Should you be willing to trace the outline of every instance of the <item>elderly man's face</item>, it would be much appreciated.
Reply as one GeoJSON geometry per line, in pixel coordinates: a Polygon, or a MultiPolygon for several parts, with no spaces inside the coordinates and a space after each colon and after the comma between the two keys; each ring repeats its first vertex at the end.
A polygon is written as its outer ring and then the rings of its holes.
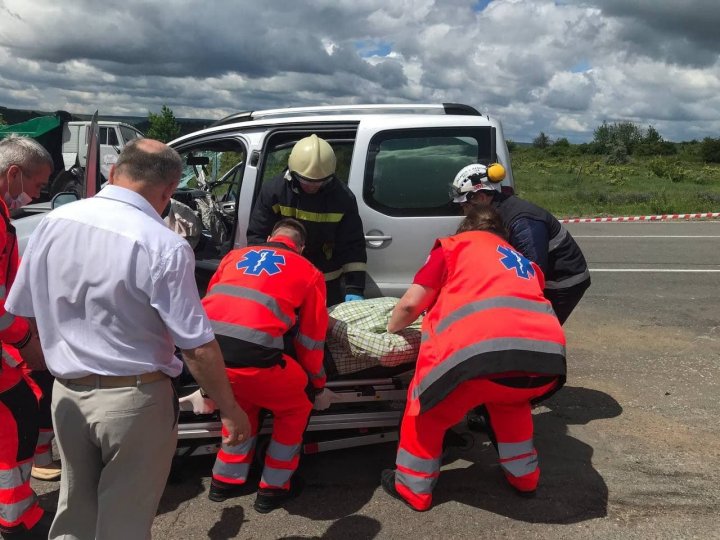
{"type": "Polygon", "coordinates": [[[52,171],[50,167],[46,165],[33,168],[24,168],[17,166],[11,172],[9,169],[9,182],[8,189],[11,196],[16,197],[24,191],[29,196],[33,198],[39,197],[42,188],[48,183],[50,175],[52,171]]]}

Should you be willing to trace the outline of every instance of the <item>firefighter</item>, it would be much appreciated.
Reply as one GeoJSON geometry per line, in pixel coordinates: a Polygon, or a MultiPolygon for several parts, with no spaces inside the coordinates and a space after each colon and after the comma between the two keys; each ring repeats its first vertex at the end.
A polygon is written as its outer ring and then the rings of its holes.
{"type": "Polygon", "coordinates": [[[281,174],[264,183],[249,220],[247,236],[248,245],[256,245],[265,242],[275,223],[282,217],[292,217],[302,222],[308,233],[304,254],[325,276],[328,306],[342,302],[363,299],[365,285],[367,256],[363,228],[354,194],[335,176],[336,166],[336,157],[330,144],[313,134],[298,141],[294,146],[289,157],[287,169],[281,174]]]}
{"type": "Polygon", "coordinates": [[[26,319],[12,315],[5,310],[5,301],[16,274],[18,266],[18,250],[15,230],[10,221],[8,207],[18,208],[39,195],[41,189],[47,182],[53,167],[52,157],[38,142],[25,137],[10,137],[0,142],[0,345],[4,345],[0,362],[0,530],[6,538],[20,537],[38,532],[44,514],[30,485],[30,478],[39,430],[39,402],[23,374],[21,363],[34,370],[45,370],[45,364],[36,330],[26,319]],[[15,355],[8,354],[7,345],[13,345],[19,352],[15,355]]]}
{"type": "Polygon", "coordinates": [[[265,245],[232,250],[221,262],[208,287],[208,292],[203,301],[225,359],[228,377],[238,402],[248,414],[251,424],[251,437],[236,447],[221,446],[213,470],[209,499],[216,502],[244,493],[257,439],[260,409],[269,410],[273,415],[273,429],[254,506],[259,513],[268,513],[298,494],[302,488],[301,480],[293,475],[298,465],[301,443],[311,409],[323,410],[329,406],[332,393],[325,389],[326,378],[323,363],[324,340],[328,319],[323,275],[301,253],[305,245],[306,232],[302,224],[290,217],[277,221],[265,245]],[[293,339],[297,360],[284,353],[284,335],[298,323],[293,339]],[[314,403],[308,397],[308,380],[314,397],[314,403]]]}
{"type": "Polygon", "coordinates": [[[398,332],[414,321],[424,310],[428,310],[422,325],[423,337],[402,423],[395,470],[382,471],[381,483],[385,491],[421,512],[431,507],[433,488],[438,478],[445,432],[460,421],[470,409],[484,403],[488,409],[497,440],[500,465],[508,482],[520,495],[534,495],[539,479],[537,454],[533,444],[533,428],[530,402],[556,390],[565,380],[565,336],[550,304],[543,296],[543,276],[538,266],[513,249],[502,237],[504,230],[500,217],[491,208],[478,208],[469,213],[454,236],[438,239],[426,263],[416,275],[413,283],[395,308],[388,324],[388,331],[398,332]]]}

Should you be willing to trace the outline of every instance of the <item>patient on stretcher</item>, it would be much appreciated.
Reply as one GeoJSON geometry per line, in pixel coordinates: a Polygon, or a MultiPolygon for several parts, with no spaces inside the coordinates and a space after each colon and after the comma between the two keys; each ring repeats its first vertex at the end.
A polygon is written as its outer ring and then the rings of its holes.
{"type": "Polygon", "coordinates": [[[387,333],[387,324],[393,309],[399,299],[390,297],[379,298],[341,303],[328,309],[330,315],[326,340],[325,368],[329,376],[335,378],[353,374],[363,374],[369,376],[382,376],[412,368],[418,354],[421,338],[421,327],[422,317],[398,334],[387,333]]]}

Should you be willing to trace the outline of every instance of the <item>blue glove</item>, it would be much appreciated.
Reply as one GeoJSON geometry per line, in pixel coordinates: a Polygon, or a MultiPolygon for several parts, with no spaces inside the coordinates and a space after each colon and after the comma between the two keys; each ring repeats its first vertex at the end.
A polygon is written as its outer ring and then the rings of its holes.
{"type": "Polygon", "coordinates": [[[360,300],[364,300],[364,297],[360,295],[352,294],[346,294],[344,302],[348,302],[360,300]]]}

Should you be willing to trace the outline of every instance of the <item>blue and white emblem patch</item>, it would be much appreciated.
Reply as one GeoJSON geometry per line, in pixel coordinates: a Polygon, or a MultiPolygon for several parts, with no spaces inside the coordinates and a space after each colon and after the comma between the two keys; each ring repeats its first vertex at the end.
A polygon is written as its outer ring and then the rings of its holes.
{"type": "Polygon", "coordinates": [[[498,246],[497,251],[502,255],[500,261],[506,269],[515,271],[517,276],[524,279],[529,279],[535,276],[535,271],[530,261],[516,251],[504,246],[498,246]]]}
{"type": "Polygon", "coordinates": [[[268,249],[263,249],[256,251],[248,251],[242,260],[237,263],[236,268],[243,271],[245,275],[259,276],[264,272],[269,275],[275,275],[283,270],[279,267],[285,265],[285,257],[277,254],[276,250],[268,249]]]}

